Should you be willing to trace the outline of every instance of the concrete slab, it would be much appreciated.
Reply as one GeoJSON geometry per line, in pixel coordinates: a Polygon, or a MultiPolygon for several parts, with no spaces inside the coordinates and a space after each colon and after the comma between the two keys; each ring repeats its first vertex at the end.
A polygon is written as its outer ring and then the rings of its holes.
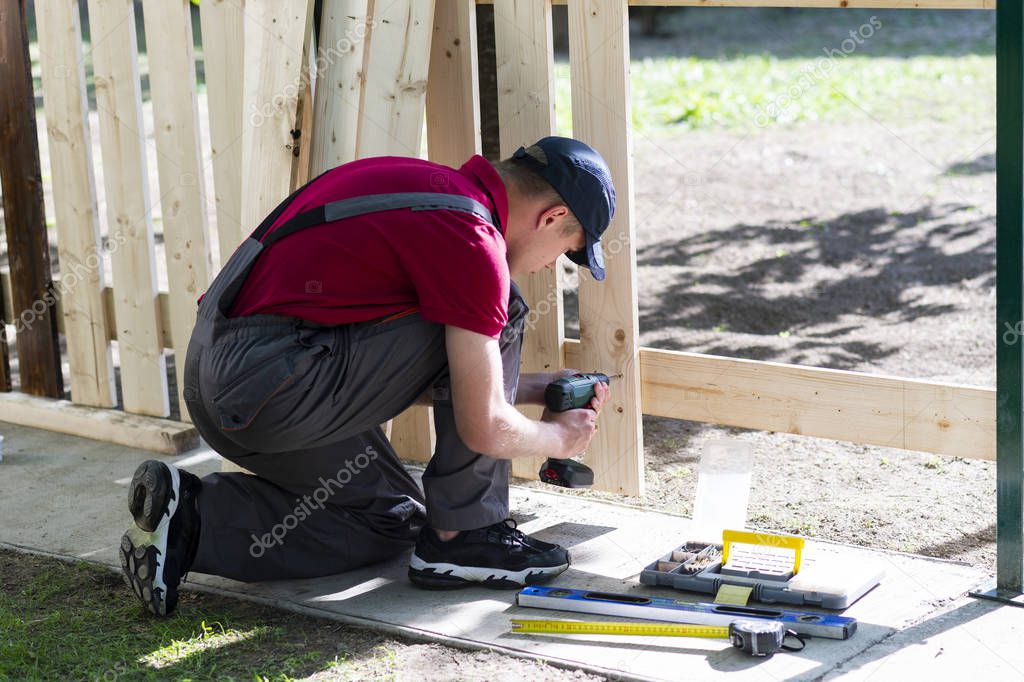
{"type": "MultiPolygon", "coordinates": [[[[553,637],[509,634],[509,617],[578,618],[582,616],[514,607],[514,592],[469,589],[452,593],[415,590],[405,578],[407,557],[345,574],[319,579],[250,584],[193,574],[188,584],[311,613],[461,645],[491,647],[633,678],[710,680],[728,671],[735,680],[787,679],[806,680],[841,674],[857,679],[890,679],[890,672],[903,677],[940,658],[944,671],[954,658],[968,672],[972,656],[985,654],[986,665],[1006,673],[1024,667],[1016,647],[995,657],[985,649],[989,637],[974,632],[994,630],[1019,636],[1024,610],[958,599],[986,578],[984,572],[962,564],[827,544],[817,551],[840,553],[846,561],[881,561],[887,571],[883,584],[843,613],[859,619],[859,631],[848,641],[812,639],[803,653],[779,655],[767,661],[748,658],[719,640],[648,638],[553,637]],[[927,637],[926,647],[915,645],[927,637]]],[[[7,450],[0,468],[0,543],[116,565],[116,546],[128,520],[125,491],[136,465],[153,454],[138,450],[0,423],[7,450]]],[[[554,583],[561,586],[702,600],[697,596],[639,585],[636,577],[643,566],[673,547],[690,532],[688,519],[629,507],[593,502],[553,492],[513,488],[513,514],[526,532],[572,547],[574,565],[554,583]]],[[[200,475],[219,469],[219,456],[205,448],[169,460],[200,475]]]]}

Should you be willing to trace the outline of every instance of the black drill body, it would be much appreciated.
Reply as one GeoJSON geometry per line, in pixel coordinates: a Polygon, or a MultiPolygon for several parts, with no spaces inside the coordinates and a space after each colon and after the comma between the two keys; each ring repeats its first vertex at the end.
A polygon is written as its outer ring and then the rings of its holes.
{"type": "MultiPolygon", "coordinates": [[[[586,408],[595,395],[595,387],[598,382],[608,385],[610,380],[607,375],[599,373],[579,374],[561,378],[547,385],[544,396],[546,407],[553,412],[562,412],[574,409],[586,408]]],[[[539,473],[541,481],[555,485],[573,488],[590,487],[593,483],[594,475],[592,470],[584,464],[575,460],[549,458],[544,463],[539,473]]]]}

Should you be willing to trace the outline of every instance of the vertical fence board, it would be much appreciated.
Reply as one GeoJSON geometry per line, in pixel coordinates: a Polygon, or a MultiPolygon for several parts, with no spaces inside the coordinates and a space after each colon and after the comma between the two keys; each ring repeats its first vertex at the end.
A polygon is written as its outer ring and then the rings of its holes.
{"type": "MultiPolygon", "coordinates": [[[[304,51],[312,26],[312,0],[247,0],[244,15],[244,80],[242,120],[243,137],[241,183],[242,210],[240,222],[243,233],[248,234],[289,192],[294,163],[292,131],[297,128],[298,102],[303,92],[304,51]]],[[[230,471],[245,471],[226,459],[221,470],[230,471]]]]}
{"type": "Polygon", "coordinates": [[[4,4],[0,18],[0,131],[0,176],[3,190],[3,205],[15,316],[20,383],[22,392],[47,397],[62,397],[63,385],[45,218],[30,57],[28,48],[26,0],[8,0],[4,4]]]}
{"type": "Polygon", "coordinates": [[[617,192],[617,211],[604,237],[607,279],[600,283],[593,280],[584,268],[580,268],[580,313],[581,355],[587,369],[624,375],[613,384],[612,399],[602,412],[601,425],[586,458],[595,472],[595,487],[637,496],[643,493],[642,423],[641,419],[635,243],[632,207],[633,187],[627,8],[627,1],[571,0],[569,5],[570,59],[574,135],[599,151],[608,163],[617,192]]]}
{"type": "Polygon", "coordinates": [[[158,291],[154,238],[151,217],[137,53],[135,14],[132,0],[88,0],[97,106],[99,118],[108,222],[108,239],[111,257],[123,400],[125,411],[165,417],[169,412],[168,385],[156,304],[158,291]]]}
{"type": "Polygon", "coordinates": [[[429,74],[426,102],[428,157],[433,161],[455,167],[459,166],[473,155],[480,153],[480,133],[479,96],[476,51],[476,13],[475,0],[436,0],[430,53],[429,74]]]}
{"type": "Polygon", "coordinates": [[[71,398],[77,404],[111,408],[116,402],[115,378],[102,294],[105,285],[86,94],[81,29],[77,2],[64,1],[36,3],[36,15],[55,213],[61,276],[60,292],[69,365],[71,398]]]}
{"type": "MultiPolygon", "coordinates": [[[[432,25],[428,84],[426,99],[428,157],[433,161],[456,167],[480,149],[479,118],[475,48],[475,0],[437,0],[432,25]]],[[[428,461],[433,451],[434,435],[431,408],[418,405],[394,421],[392,442],[398,453],[407,458],[422,461],[428,461]]]]}
{"type": "Polygon", "coordinates": [[[318,50],[317,75],[318,86],[314,97],[315,101],[314,127],[312,141],[312,175],[317,174],[355,159],[360,102],[364,79],[363,73],[366,37],[369,33],[368,0],[324,0],[318,50]]]}
{"type": "Polygon", "coordinates": [[[311,25],[312,0],[247,0],[245,12],[244,41],[245,47],[242,172],[242,201],[241,224],[244,233],[251,231],[289,192],[294,157],[292,131],[296,129],[298,100],[302,93],[303,51],[311,25]]]}
{"type": "MultiPolygon", "coordinates": [[[[495,0],[494,15],[499,120],[500,124],[500,156],[507,159],[521,145],[528,145],[554,132],[554,73],[550,0],[495,0]]],[[[557,269],[545,269],[521,279],[519,284],[532,313],[527,321],[522,357],[523,373],[552,372],[564,366],[563,348],[564,334],[562,295],[557,269]]],[[[524,478],[535,478],[543,460],[518,458],[512,462],[513,475],[524,478]]],[[[523,413],[535,419],[541,415],[540,408],[526,408],[523,413]]]]}
{"type": "MultiPolygon", "coordinates": [[[[434,0],[379,0],[371,4],[372,28],[365,50],[365,77],[359,114],[356,151],[357,158],[389,154],[419,156],[433,25],[434,0]]],[[[424,406],[414,406],[391,421],[391,440],[399,456],[422,461],[429,458],[433,448],[432,410],[424,406]]]]}
{"type": "Polygon", "coordinates": [[[219,263],[224,264],[244,237],[240,219],[241,213],[242,152],[244,45],[243,33],[245,0],[203,0],[200,4],[200,12],[205,80],[211,140],[219,263]]]}
{"type": "Polygon", "coordinates": [[[365,81],[358,131],[357,154],[359,158],[389,154],[419,156],[423,124],[424,106],[434,6],[433,0],[378,0],[374,6],[372,33],[366,56],[365,81]]]}
{"type": "Polygon", "coordinates": [[[183,398],[185,357],[197,310],[196,300],[209,284],[212,268],[206,211],[204,170],[201,158],[190,4],[189,0],[144,0],[143,8],[146,31],[160,191],[160,200],[168,278],[170,317],[177,383],[177,398],[182,421],[189,420],[183,398]]]}

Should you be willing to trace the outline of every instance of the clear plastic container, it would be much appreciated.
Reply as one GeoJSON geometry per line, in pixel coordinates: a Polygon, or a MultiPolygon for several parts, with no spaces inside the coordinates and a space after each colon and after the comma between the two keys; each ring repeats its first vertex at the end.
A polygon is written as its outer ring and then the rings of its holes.
{"type": "Polygon", "coordinates": [[[742,530],[745,526],[749,498],[753,460],[753,450],[749,443],[733,439],[716,439],[708,442],[701,457],[694,506],[694,537],[710,541],[721,541],[723,529],[742,530]]]}

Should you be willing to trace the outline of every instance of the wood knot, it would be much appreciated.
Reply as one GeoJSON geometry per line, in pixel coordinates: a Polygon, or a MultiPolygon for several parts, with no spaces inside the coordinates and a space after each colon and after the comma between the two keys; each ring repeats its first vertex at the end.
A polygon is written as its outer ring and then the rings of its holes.
{"type": "Polygon", "coordinates": [[[623,329],[617,329],[614,334],[615,340],[620,343],[624,341],[626,337],[625,333],[623,329]]]}

